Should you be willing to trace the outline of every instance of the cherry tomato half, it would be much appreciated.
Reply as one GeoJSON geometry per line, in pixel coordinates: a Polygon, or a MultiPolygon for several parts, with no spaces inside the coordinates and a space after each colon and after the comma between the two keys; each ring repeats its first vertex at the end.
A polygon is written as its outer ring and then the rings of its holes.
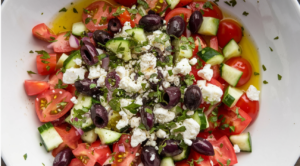
{"type": "Polygon", "coordinates": [[[227,61],[226,60],[226,64],[239,70],[243,72],[243,73],[239,81],[236,86],[238,87],[243,85],[247,83],[250,79],[252,75],[252,69],[251,65],[246,59],[239,57],[234,57],[236,58],[232,58],[227,61]]]}
{"type": "Polygon", "coordinates": [[[206,2],[206,0],[198,0],[200,1],[195,1],[191,3],[188,5],[192,10],[193,12],[196,11],[202,10],[204,12],[203,16],[208,17],[212,17],[220,19],[220,20],[223,19],[223,15],[222,12],[216,4],[212,2],[210,2],[212,6],[213,9],[211,9],[207,7],[203,7],[206,2]]]}
{"type": "Polygon", "coordinates": [[[236,105],[238,107],[239,107],[247,113],[252,119],[252,124],[253,122],[257,117],[259,112],[259,101],[251,101],[247,96],[245,92],[238,101],[236,105]]]}
{"type": "Polygon", "coordinates": [[[219,45],[222,49],[231,39],[233,39],[238,43],[241,41],[242,37],[242,30],[240,25],[235,21],[231,19],[225,19],[221,21],[220,20],[218,32],[217,34],[219,45]]]}

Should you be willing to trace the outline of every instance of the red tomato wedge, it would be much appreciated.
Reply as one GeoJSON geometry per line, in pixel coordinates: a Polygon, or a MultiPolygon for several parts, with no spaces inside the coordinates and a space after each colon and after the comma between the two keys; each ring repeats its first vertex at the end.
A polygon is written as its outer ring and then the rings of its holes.
{"type": "Polygon", "coordinates": [[[138,2],[136,1],[138,0],[116,0],[116,2],[127,7],[131,7],[138,2]]]}
{"type": "Polygon", "coordinates": [[[235,57],[233,58],[232,58],[227,61],[226,60],[226,64],[243,72],[242,76],[241,77],[236,86],[238,87],[244,85],[249,81],[251,77],[253,72],[252,73],[252,68],[250,63],[245,59],[240,57],[235,57]]]}
{"type": "Polygon", "coordinates": [[[42,40],[49,42],[54,41],[57,37],[53,31],[46,25],[43,23],[36,25],[32,30],[32,34],[36,37],[42,40]]]}
{"type": "Polygon", "coordinates": [[[131,166],[134,161],[136,157],[136,155],[135,155],[140,148],[141,147],[140,143],[137,147],[132,148],[130,144],[131,140],[131,136],[127,134],[123,134],[120,139],[117,143],[114,143],[113,147],[113,151],[115,154],[115,164],[118,166],[131,166]],[[119,145],[123,145],[125,148],[125,152],[119,152],[119,145]],[[122,162],[117,162],[118,160],[122,162]]]}
{"type": "Polygon", "coordinates": [[[185,8],[177,8],[172,10],[166,15],[165,20],[167,24],[168,22],[172,17],[177,16],[182,16],[184,17],[184,21],[188,22],[190,17],[192,13],[192,10],[185,8]]]}
{"type": "Polygon", "coordinates": [[[219,26],[218,33],[217,31],[217,36],[219,40],[218,42],[220,47],[222,48],[232,39],[233,39],[238,43],[241,41],[242,37],[242,30],[240,24],[235,21],[231,19],[225,19],[221,21],[220,20],[219,26]]]}
{"type": "Polygon", "coordinates": [[[191,3],[192,2],[194,1],[192,0],[180,0],[180,1],[176,6],[175,8],[177,8],[185,6],[191,3]]]}
{"type": "Polygon", "coordinates": [[[230,164],[228,165],[233,165],[238,163],[237,158],[235,152],[231,143],[227,137],[228,136],[223,136],[223,137],[219,139],[216,141],[210,141],[213,146],[215,152],[215,156],[214,157],[216,161],[222,163],[223,165],[227,165],[228,160],[230,160],[230,164]]]}
{"type": "Polygon", "coordinates": [[[218,115],[220,118],[218,119],[220,123],[221,121],[220,127],[220,131],[226,135],[228,136],[233,135],[239,134],[243,132],[248,126],[252,120],[252,118],[245,112],[241,109],[235,106],[229,110],[223,109],[219,109],[218,115]]]}
{"type": "Polygon", "coordinates": [[[53,157],[56,157],[57,154],[63,150],[69,147],[67,146],[64,142],[60,144],[57,148],[53,149],[52,154],[53,157]]]}
{"type": "Polygon", "coordinates": [[[193,160],[194,166],[219,166],[219,165],[213,156],[206,156],[198,153],[192,149],[191,150],[190,155],[191,155],[193,160]]]}
{"type": "Polygon", "coordinates": [[[69,41],[65,35],[66,35],[66,32],[58,34],[57,38],[56,39],[57,41],[52,43],[54,52],[59,53],[66,53],[76,50],[76,49],[71,47],[69,43],[69,41]]]}
{"type": "Polygon", "coordinates": [[[43,81],[39,81],[25,80],[24,84],[25,88],[26,94],[30,96],[36,95],[41,93],[48,89],[49,89],[49,85],[48,83],[43,81]]]}
{"type": "Polygon", "coordinates": [[[216,50],[217,52],[219,49],[218,42],[218,38],[216,36],[212,36],[214,37],[211,37],[210,42],[210,47],[216,50]]]}
{"type": "MultiPolygon", "coordinates": [[[[60,72],[56,73],[58,72],[51,74],[50,73],[48,82],[50,86],[50,89],[55,89],[55,87],[59,82],[60,79],[62,82],[63,74],[64,73],[60,72]]],[[[62,86],[64,86],[68,84],[64,84],[63,82],[62,86]]]]}
{"type": "Polygon", "coordinates": [[[251,101],[247,96],[245,92],[238,101],[236,105],[236,106],[241,108],[243,110],[252,118],[252,122],[250,123],[253,123],[257,117],[259,112],[259,101],[251,101]]]}
{"type": "MultiPolygon", "coordinates": [[[[121,14],[118,16],[117,17],[120,21],[122,25],[123,27],[125,23],[126,22],[130,22],[132,28],[135,27],[135,22],[133,21],[132,20],[129,12],[125,9],[125,11],[121,14]]],[[[122,8],[124,8],[123,6],[122,8]]]]}
{"type": "Polygon", "coordinates": [[[85,9],[82,15],[82,22],[86,24],[87,29],[93,32],[97,30],[102,30],[107,28],[108,22],[108,21],[115,16],[111,15],[116,12],[116,8],[110,3],[102,1],[97,1],[93,3],[92,3],[86,8],[85,9]],[[105,18],[107,19],[102,19],[105,18]]]}
{"type": "Polygon", "coordinates": [[[56,54],[49,54],[50,56],[50,58],[44,59],[44,56],[42,55],[37,55],[36,59],[36,63],[38,74],[43,75],[48,75],[55,72],[56,62],[56,54]]]}
{"type": "Polygon", "coordinates": [[[75,158],[74,159],[73,158],[68,166],[84,166],[84,165],[79,159],[75,158]]]}
{"type": "Polygon", "coordinates": [[[82,138],[81,137],[79,133],[77,131],[72,125],[64,123],[65,124],[58,125],[60,126],[55,126],[55,130],[56,130],[63,140],[63,141],[68,147],[72,149],[76,149],[78,144],[78,140],[82,138]]]}
{"type": "Polygon", "coordinates": [[[53,90],[48,90],[38,95],[35,101],[35,106],[36,112],[38,117],[41,122],[49,122],[57,119],[61,117],[69,111],[73,106],[74,105],[70,100],[73,96],[68,92],[62,89],[57,89],[53,90]]]}
{"type": "Polygon", "coordinates": [[[110,157],[112,152],[111,151],[108,145],[102,145],[100,141],[98,140],[96,141],[95,142],[91,144],[92,150],[94,150],[94,154],[95,153],[99,156],[96,159],[98,164],[102,165],[104,164],[106,160],[110,157]]]}
{"type": "Polygon", "coordinates": [[[223,15],[221,10],[219,8],[215,3],[207,1],[210,3],[211,3],[213,9],[211,9],[208,7],[205,8],[203,7],[206,2],[206,0],[198,0],[193,2],[188,5],[192,10],[193,12],[196,11],[202,10],[204,12],[203,16],[206,17],[212,17],[217,18],[221,20],[223,19],[223,15]]]}

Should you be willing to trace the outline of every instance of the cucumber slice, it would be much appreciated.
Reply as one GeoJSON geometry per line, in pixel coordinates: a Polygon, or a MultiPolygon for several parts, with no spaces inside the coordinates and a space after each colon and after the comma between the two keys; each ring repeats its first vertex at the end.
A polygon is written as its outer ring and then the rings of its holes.
{"type": "Polygon", "coordinates": [[[87,29],[84,23],[82,22],[76,22],[78,23],[74,23],[72,27],[72,34],[77,36],[81,36],[84,31],[87,31],[87,29]]]}
{"type": "Polygon", "coordinates": [[[74,105],[74,108],[77,109],[82,109],[84,107],[88,109],[90,109],[92,105],[92,97],[83,95],[84,94],[79,94],[78,99],[76,100],[78,100],[77,104],[74,105]]]}
{"type": "Polygon", "coordinates": [[[198,32],[198,33],[202,35],[215,36],[217,33],[219,25],[219,19],[211,17],[203,17],[203,22],[198,32]]]}
{"type": "Polygon", "coordinates": [[[241,151],[246,152],[252,152],[252,143],[250,133],[248,132],[249,133],[244,133],[237,135],[231,135],[229,138],[231,142],[233,145],[236,144],[238,145],[241,151]]]}
{"type": "Polygon", "coordinates": [[[222,54],[217,51],[212,48],[208,47],[207,47],[203,49],[197,53],[198,56],[207,63],[213,65],[221,64],[224,60],[224,58],[222,54]]]}
{"type": "Polygon", "coordinates": [[[172,45],[175,47],[173,48],[177,48],[175,54],[175,60],[174,58],[175,63],[179,62],[182,58],[188,58],[188,59],[192,57],[193,55],[193,50],[190,45],[181,43],[180,39],[174,39],[174,42],[173,40],[172,45]]]}
{"type": "Polygon", "coordinates": [[[241,55],[241,49],[234,39],[231,39],[228,43],[223,49],[223,53],[225,58],[228,59],[232,58],[233,57],[237,57],[241,55]]]}
{"type": "Polygon", "coordinates": [[[56,69],[59,69],[63,67],[63,64],[64,62],[69,56],[64,53],[63,53],[59,59],[56,65],[56,69]]]}
{"type": "Polygon", "coordinates": [[[161,161],[160,166],[175,166],[173,159],[170,157],[164,157],[161,161]]]}
{"type": "Polygon", "coordinates": [[[72,68],[78,68],[81,67],[77,65],[74,61],[74,59],[78,59],[76,58],[82,59],[81,57],[80,50],[78,50],[73,52],[72,52],[66,60],[64,61],[63,66],[66,70],[67,69],[74,67],[72,68]]]}
{"type": "Polygon", "coordinates": [[[225,92],[222,101],[224,104],[231,108],[231,107],[235,106],[235,105],[240,98],[243,94],[243,91],[240,90],[236,88],[229,86],[228,87],[225,92]]]}
{"type": "Polygon", "coordinates": [[[235,87],[240,79],[243,73],[243,72],[237,69],[225,64],[221,64],[220,71],[221,73],[220,74],[223,79],[232,86],[234,86],[235,87]]]}
{"type": "Polygon", "coordinates": [[[85,134],[81,135],[81,139],[85,142],[86,142],[90,144],[96,141],[97,139],[97,135],[94,130],[92,130],[88,131],[83,133],[85,134]]]}
{"type": "Polygon", "coordinates": [[[144,29],[140,28],[133,28],[131,29],[127,29],[126,32],[127,33],[132,36],[133,36],[133,39],[138,42],[141,43],[145,42],[146,40],[147,42],[146,34],[145,36],[144,29]]]}
{"type": "Polygon", "coordinates": [[[96,127],[93,122],[91,118],[87,118],[85,121],[85,122],[82,123],[82,128],[81,129],[85,132],[92,130],[96,127]]]}
{"type": "Polygon", "coordinates": [[[58,133],[50,122],[47,123],[39,127],[38,130],[42,139],[42,141],[45,147],[48,152],[58,147],[63,141],[59,134],[58,133]]]}
{"type": "Polygon", "coordinates": [[[180,1],[181,0],[167,0],[165,1],[169,4],[167,5],[170,5],[170,9],[174,9],[176,6],[180,1]]]}
{"type": "Polygon", "coordinates": [[[172,159],[176,162],[183,160],[187,158],[188,158],[190,151],[188,147],[187,147],[183,149],[182,153],[181,153],[178,155],[172,157],[172,159]]]}
{"type": "Polygon", "coordinates": [[[194,116],[193,114],[192,117],[200,126],[200,130],[203,130],[209,128],[209,123],[207,118],[205,114],[204,114],[202,109],[199,109],[195,110],[194,116]]]}
{"type": "Polygon", "coordinates": [[[95,133],[97,133],[100,139],[102,144],[107,144],[105,145],[111,144],[119,140],[122,134],[117,132],[105,129],[100,128],[96,128],[95,131],[95,133]]]}
{"type": "Polygon", "coordinates": [[[116,54],[121,53],[123,55],[122,59],[127,62],[128,61],[132,58],[131,55],[131,51],[129,47],[130,47],[130,41],[125,39],[121,37],[117,37],[119,38],[114,38],[110,40],[106,43],[106,48],[110,50],[111,51],[116,54]]]}

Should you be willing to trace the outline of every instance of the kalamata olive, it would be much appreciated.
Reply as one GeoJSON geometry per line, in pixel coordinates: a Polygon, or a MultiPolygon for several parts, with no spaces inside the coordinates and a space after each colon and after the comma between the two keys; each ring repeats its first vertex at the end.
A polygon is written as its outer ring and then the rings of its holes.
{"type": "Polygon", "coordinates": [[[157,57],[163,57],[163,53],[162,52],[159,48],[155,47],[152,47],[150,50],[151,54],[152,53],[157,57]]]}
{"type": "Polygon", "coordinates": [[[96,127],[101,128],[106,127],[108,123],[108,113],[106,109],[102,105],[98,104],[94,104],[93,106],[92,104],[91,111],[91,118],[93,122],[96,127]]]}
{"type": "Polygon", "coordinates": [[[202,101],[202,94],[200,89],[199,86],[195,85],[192,85],[188,87],[184,95],[184,105],[185,105],[187,109],[192,110],[193,110],[197,109],[200,105],[202,101]]]}
{"type": "Polygon", "coordinates": [[[163,144],[167,143],[166,144],[165,148],[164,146],[161,152],[161,155],[167,156],[171,157],[169,156],[175,156],[181,153],[182,153],[183,150],[179,147],[179,142],[175,140],[167,140],[161,143],[163,144]]]}
{"type": "Polygon", "coordinates": [[[141,153],[141,160],[144,165],[145,166],[160,166],[161,161],[157,151],[156,151],[155,147],[151,146],[144,146],[141,153]]]}
{"type": "Polygon", "coordinates": [[[105,79],[105,83],[106,87],[110,90],[116,88],[120,87],[119,86],[120,78],[115,71],[111,71],[113,72],[108,73],[106,78],[105,79]]]}
{"type": "Polygon", "coordinates": [[[167,34],[177,36],[175,37],[180,37],[183,33],[185,29],[185,23],[182,17],[180,16],[175,16],[173,17],[169,20],[169,21],[167,25],[167,34]]]}
{"type": "Polygon", "coordinates": [[[77,91],[78,92],[88,96],[99,95],[103,94],[101,93],[103,92],[98,89],[100,88],[95,87],[91,88],[91,84],[93,84],[97,85],[97,81],[96,79],[92,80],[86,78],[86,79],[76,81],[75,84],[74,84],[77,91]]]}
{"type": "Polygon", "coordinates": [[[150,14],[156,14],[153,10],[149,10],[148,12],[148,16],[150,14]]]}
{"type": "Polygon", "coordinates": [[[108,25],[108,30],[112,32],[113,33],[117,33],[121,31],[122,26],[120,20],[117,18],[113,18],[109,20],[108,25]]]}
{"type": "Polygon", "coordinates": [[[86,41],[85,43],[84,41],[84,44],[80,49],[81,56],[84,62],[88,65],[90,65],[90,66],[95,64],[98,63],[99,60],[97,56],[98,56],[98,53],[96,49],[92,43],[86,41]]]}
{"type": "Polygon", "coordinates": [[[201,26],[203,21],[203,16],[200,11],[195,11],[191,16],[189,22],[189,27],[192,34],[193,34],[197,33],[201,26]]]}
{"type": "Polygon", "coordinates": [[[152,112],[153,111],[151,107],[147,106],[143,106],[140,112],[141,120],[142,124],[143,123],[147,130],[150,130],[154,125],[154,114],[150,112],[152,112]]]}
{"type": "Polygon", "coordinates": [[[143,16],[139,21],[139,25],[143,27],[145,31],[150,32],[157,30],[163,25],[163,18],[155,14],[150,14],[143,16]]]}
{"type": "Polygon", "coordinates": [[[69,148],[67,148],[63,150],[58,153],[55,158],[53,164],[53,166],[68,166],[70,163],[73,157],[73,154],[71,149],[69,148]]]}
{"type": "Polygon", "coordinates": [[[111,38],[110,34],[108,32],[101,30],[96,30],[93,34],[93,38],[98,48],[103,48],[102,46],[97,43],[99,43],[103,45],[105,45],[107,41],[109,41],[111,38]]]}
{"type": "Polygon", "coordinates": [[[159,87],[162,83],[164,78],[163,75],[160,70],[158,70],[157,75],[157,76],[152,79],[156,79],[155,78],[159,80],[157,82],[153,81],[150,81],[150,88],[155,91],[157,91],[157,87],[159,87]]]}
{"type": "Polygon", "coordinates": [[[163,102],[161,103],[162,107],[166,109],[170,109],[177,105],[179,103],[181,96],[181,92],[179,88],[177,87],[170,87],[165,90],[165,95],[164,93],[163,98],[165,102],[163,102]]]}
{"type": "Polygon", "coordinates": [[[214,156],[214,150],[212,144],[208,141],[207,140],[200,137],[198,137],[194,140],[191,141],[193,142],[191,147],[197,152],[200,154],[206,155],[209,156],[214,156]]]}

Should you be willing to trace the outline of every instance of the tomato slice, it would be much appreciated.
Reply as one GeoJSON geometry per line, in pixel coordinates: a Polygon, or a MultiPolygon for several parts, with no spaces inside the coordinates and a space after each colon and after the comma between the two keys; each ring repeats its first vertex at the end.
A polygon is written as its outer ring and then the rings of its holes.
{"type": "Polygon", "coordinates": [[[125,23],[126,22],[130,22],[131,24],[132,29],[134,26],[135,28],[135,23],[136,22],[132,21],[130,14],[127,10],[126,8],[122,7],[122,10],[126,9],[125,10],[122,14],[121,14],[118,16],[117,17],[120,21],[123,27],[125,23]]]}
{"type": "Polygon", "coordinates": [[[55,126],[55,130],[56,130],[63,140],[63,141],[66,145],[72,149],[76,149],[78,144],[78,140],[82,138],[81,137],[79,133],[77,131],[72,125],[65,123],[58,126],[55,126]]]}
{"type": "Polygon", "coordinates": [[[228,136],[223,136],[223,137],[219,139],[216,141],[210,141],[213,146],[215,153],[215,157],[214,155],[215,160],[216,160],[224,165],[227,165],[228,160],[230,160],[230,164],[228,165],[233,165],[238,163],[237,158],[235,152],[231,143],[227,137],[228,136]]]}
{"type": "Polygon", "coordinates": [[[130,7],[137,3],[137,0],[116,0],[116,2],[127,7],[130,7]]]}
{"type": "Polygon", "coordinates": [[[41,122],[49,122],[57,119],[61,117],[69,111],[73,106],[74,105],[70,100],[73,96],[68,92],[62,89],[57,89],[53,90],[48,90],[38,95],[35,101],[35,106],[36,112],[38,117],[41,122]]]}
{"type": "Polygon", "coordinates": [[[207,8],[203,8],[203,7],[206,2],[206,0],[198,0],[200,1],[193,2],[188,5],[192,10],[193,12],[196,11],[203,10],[204,13],[203,16],[208,17],[212,17],[217,18],[221,20],[223,19],[223,15],[222,12],[216,4],[212,2],[209,2],[213,5],[212,6],[213,9],[207,8]]]}
{"type": "Polygon", "coordinates": [[[69,165],[70,166],[84,166],[84,165],[79,159],[75,158],[73,159],[72,159],[69,165]]]}
{"type": "Polygon", "coordinates": [[[233,58],[232,58],[227,61],[226,60],[226,64],[243,72],[242,76],[241,77],[236,86],[238,87],[244,85],[249,81],[251,77],[253,72],[252,73],[252,68],[250,63],[245,59],[240,57],[235,57],[233,58]]]}
{"type": "Polygon", "coordinates": [[[259,112],[259,101],[251,101],[247,96],[245,92],[238,101],[236,105],[236,106],[241,108],[243,110],[252,118],[252,122],[250,123],[253,123],[257,117],[259,112]]]}
{"type": "Polygon", "coordinates": [[[52,154],[53,157],[56,157],[57,154],[63,150],[69,147],[67,146],[64,142],[60,144],[57,148],[53,149],[52,154]]]}
{"type": "Polygon", "coordinates": [[[132,164],[135,160],[137,151],[139,150],[141,146],[140,144],[136,147],[132,148],[130,144],[131,140],[131,136],[127,134],[123,134],[118,142],[114,143],[113,147],[113,151],[115,154],[115,158],[114,163],[118,166],[131,166],[132,164]],[[119,152],[119,145],[123,145],[125,148],[125,152],[119,152]]]}
{"type": "Polygon", "coordinates": [[[36,60],[36,62],[38,74],[43,75],[48,75],[55,72],[56,62],[56,54],[49,54],[50,56],[50,58],[46,59],[42,59],[43,55],[37,55],[36,60]]]}
{"type": "Polygon", "coordinates": [[[217,52],[219,49],[218,42],[218,38],[216,36],[212,36],[214,37],[211,37],[210,42],[210,47],[216,50],[217,52]]]}
{"type": "Polygon", "coordinates": [[[57,36],[55,34],[48,26],[43,23],[36,25],[32,30],[32,34],[36,37],[42,40],[49,42],[55,40],[57,36]]]}
{"type": "Polygon", "coordinates": [[[221,132],[228,136],[232,135],[236,135],[241,133],[245,130],[252,120],[252,118],[245,112],[241,109],[235,106],[229,110],[223,109],[219,109],[218,116],[219,114],[219,122],[221,122],[220,129],[221,132]]]}
{"type": "MultiPolygon", "coordinates": [[[[59,82],[60,79],[62,82],[63,74],[64,73],[60,72],[56,73],[58,72],[51,74],[50,73],[48,82],[50,86],[50,89],[55,89],[55,87],[59,82]]],[[[68,84],[64,84],[63,82],[62,86],[64,86],[68,84]]]]}
{"type": "Polygon", "coordinates": [[[58,35],[56,39],[57,41],[52,43],[54,52],[59,53],[66,53],[76,50],[76,49],[71,47],[69,43],[69,41],[65,35],[66,35],[66,32],[65,32],[58,34],[58,35]]]}
{"type": "Polygon", "coordinates": [[[25,80],[24,84],[26,93],[27,93],[27,95],[31,96],[39,94],[43,92],[48,89],[49,89],[49,85],[48,83],[43,81],[39,81],[25,80]]]}
{"type": "Polygon", "coordinates": [[[99,140],[95,141],[95,142],[91,144],[92,150],[94,150],[94,153],[96,153],[98,157],[96,159],[98,164],[103,165],[108,158],[110,157],[112,152],[111,151],[108,145],[102,145],[100,141],[99,140]]]}
{"type": "Polygon", "coordinates": [[[217,36],[219,40],[218,42],[220,47],[222,48],[232,39],[233,39],[238,43],[241,41],[242,37],[242,30],[240,24],[235,21],[231,19],[225,19],[221,21],[220,20],[217,36]]]}
{"type": "Polygon", "coordinates": [[[165,20],[167,24],[168,22],[172,17],[177,16],[183,16],[185,21],[188,22],[191,15],[192,14],[192,10],[185,8],[177,8],[172,10],[166,15],[165,20]]]}
{"type": "Polygon", "coordinates": [[[194,1],[192,0],[180,0],[180,1],[176,6],[175,8],[177,8],[185,6],[191,3],[192,2],[194,1]]]}
{"type": "Polygon", "coordinates": [[[107,29],[108,21],[115,16],[111,15],[116,12],[116,8],[110,3],[102,1],[97,1],[93,3],[92,3],[86,8],[85,9],[82,16],[82,20],[85,24],[88,30],[92,31],[93,32],[97,30],[102,30],[107,29]]]}
{"type": "Polygon", "coordinates": [[[200,41],[202,49],[206,47],[207,47],[207,43],[205,41],[203,37],[197,34],[193,34],[192,36],[195,42],[195,49],[193,51],[193,57],[198,57],[198,55],[197,55],[199,48],[198,50],[199,46],[199,43],[198,38],[200,41]]]}

